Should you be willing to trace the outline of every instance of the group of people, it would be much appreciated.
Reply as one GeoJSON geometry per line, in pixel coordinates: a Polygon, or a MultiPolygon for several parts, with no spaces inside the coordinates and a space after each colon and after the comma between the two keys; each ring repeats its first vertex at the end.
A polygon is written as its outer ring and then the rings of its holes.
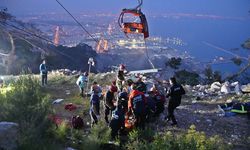
{"type": "MultiPolygon", "coordinates": [[[[120,65],[116,80],[111,82],[111,84],[108,89],[103,96],[104,100],[104,118],[107,124],[111,129],[111,135],[113,139],[120,133],[127,129],[136,128],[145,129],[145,123],[152,118],[160,115],[164,110],[166,98],[169,98],[168,109],[168,114],[166,118],[165,118],[167,122],[171,120],[173,125],[177,125],[177,122],[175,118],[174,113],[175,108],[179,106],[181,102],[181,97],[186,93],[182,86],[177,83],[174,77],[170,78],[169,82],[171,86],[164,92],[158,91],[155,84],[150,90],[147,90],[147,85],[143,82],[142,77],[139,77],[137,81],[125,80],[126,73],[125,72],[125,65],[120,65]]],[[[95,82],[94,82],[91,87],[90,107],[91,125],[97,124],[100,118],[100,99],[102,91],[100,86],[95,82]]]]}
{"type": "MultiPolygon", "coordinates": [[[[130,79],[126,80],[126,71],[124,65],[120,65],[115,81],[112,81],[107,91],[103,95],[102,88],[96,83],[98,82],[93,82],[90,89],[90,108],[91,126],[97,124],[100,119],[100,101],[103,97],[104,101],[104,118],[107,124],[111,129],[111,135],[113,139],[121,132],[127,129],[137,128],[144,129],[146,122],[152,118],[159,116],[164,110],[165,106],[166,98],[168,98],[168,114],[165,119],[168,123],[168,121],[172,121],[171,125],[178,125],[174,115],[174,111],[181,103],[181,99],[185,92],[185,91],[181,85],[177,83],[175,78],[173,77],[169,79],[170,86],[163,91],[158,91],[156,84],[148,91],[147,86],[143,81],[142,76],[139,76],[136,81],[130,79]]],[[[84,96],[85,90],[87,86],[88,78],[88,73],[86,72],[81,74],[76,82],[79,88],[81,96],[84,96]]],[[[45,86],[47,83],[47,70],[46,61],[44,60],[40,67],[40,71],[42,82],[42,86],[45,86]]]]}

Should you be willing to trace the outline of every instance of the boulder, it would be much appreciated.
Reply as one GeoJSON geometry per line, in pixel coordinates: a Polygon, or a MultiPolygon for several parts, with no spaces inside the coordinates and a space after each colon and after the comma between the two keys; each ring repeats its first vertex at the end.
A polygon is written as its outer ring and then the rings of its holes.
{"type": "Polygon", "coordinates": [[[217,82],[215,82],[211,84],[210,89],[212,91],[219,91],[221,88],[221,83],[217,82]]]}
{"type": "Polygon", "coordinates": [[[248,85],[243,85],[241,86],[241,90],[244,92],[250,92],[250,83],[246,84],[248,85]]]}
{"type": "Polygon", "coordinates": [[[231,92],[230,87],[230,86],[229,82],[225,82],[222,86],[220,91],[222,92],[220,93],[229,94],[231,92]]]}
{"type": "Polygon", "coordinates": [[[18,148],[18,124],[11,122],[0,122],[0,149],[9,150],[13,150],[18,148]]]}
{"type": "Polygon", "coordinates": [[[241,95],[243,93],[241,91],[239,82],[238,81],[236,82],[231,83],[231,86],[234,87],[234,91],[237,95],[241,95]]]}

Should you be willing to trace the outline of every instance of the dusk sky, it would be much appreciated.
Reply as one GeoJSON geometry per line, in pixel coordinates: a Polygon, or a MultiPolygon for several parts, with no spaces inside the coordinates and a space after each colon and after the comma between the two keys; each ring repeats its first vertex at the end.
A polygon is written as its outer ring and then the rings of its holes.
{"type": "MultiPolygon", "coordinates": [[[[149,13],[191,13],[212,14],[226,16],[245,16],[250,15],[249,10],[250,12],[250,0],[144,0],[143,11],[148,14],[149,13]]],[[[137,0],[60,0],[61,3],[73,13],[84,12],[93,12],[114,13],[118,13],[123,8],[134,8],[137,4],[137,0]]],[[[0,7],[7,7],[12,14],[16,15],[29,13],[52,12],[64,12],[60,6],[56,2],[56,0],[0,0],[0,7]]]]}

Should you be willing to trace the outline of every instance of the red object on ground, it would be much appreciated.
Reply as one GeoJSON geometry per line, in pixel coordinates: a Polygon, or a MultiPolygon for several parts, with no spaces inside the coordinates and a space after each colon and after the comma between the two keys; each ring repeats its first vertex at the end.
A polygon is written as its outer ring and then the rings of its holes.
{"type": "Polygon", "coordinates": [[[66,109],[64,110],[67,110],[72,111],[77,109],[77,106],[71,103],[67,104],[66,104],[64,108],[66,109]]]}

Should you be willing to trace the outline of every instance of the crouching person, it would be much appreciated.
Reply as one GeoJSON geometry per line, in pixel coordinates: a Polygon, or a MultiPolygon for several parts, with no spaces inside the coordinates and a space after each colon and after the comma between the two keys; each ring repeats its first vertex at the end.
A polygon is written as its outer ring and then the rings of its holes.
{"type": "Polygon", "coordinates": [[[119,103],[116,108],[112,113],[111,122],[110,120],[110,125],[109,125],[111,129],[111,139],[112,141],[115,140],[115,139],[118,135],[119,131],[121,133],[125,128],[125,113],[124,111],[121,103],[119,103]]]}
{"type": "Polygon", "coordinates": [[[97,124],[100,117],[100,102],[99,97],[97,92],[93,92],[90,98],[90,112],[91,122],[91,126],[92,128],[94,124],[97,124]]]}

